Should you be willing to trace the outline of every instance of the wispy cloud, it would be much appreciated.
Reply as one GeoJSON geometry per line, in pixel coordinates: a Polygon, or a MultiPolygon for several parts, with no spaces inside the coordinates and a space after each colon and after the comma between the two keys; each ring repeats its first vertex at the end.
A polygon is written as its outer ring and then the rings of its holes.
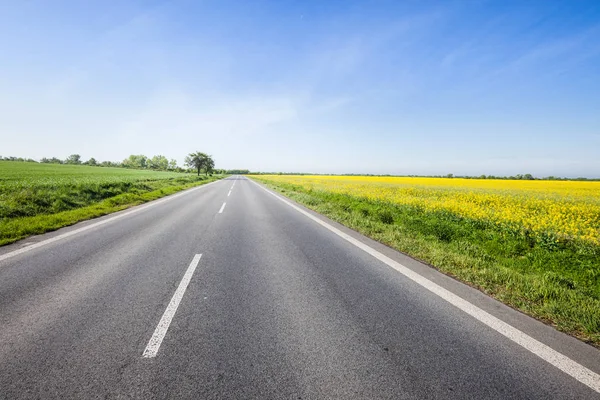
{"type": "Polygon", "coordinates": [[[600,24],[577,34],[564,37],[550,41],[542,42],[527,50],[509,63],[504,67],[504,71],[519,71],[526,68],[530,68],[545,62],[547,68],[549,62],[553,62],[554,67],[573,61],[582,61],[591,56],[598,53],[600,49],[600,24]]]}
{"type": "MultiPolygon", "coordinates": [[[[446,15],[446,10],[441,7],[436,7],[426,11],[405,15],[387,20],[374,22],[367,18],[363,21],[354,21],[351,30],[335,31],[333,27],[338,26],[339,21],[332,25],[332,31],[325,30],[325,36],[317,45],[309,49],[305,62],[301,67],[309,72],[306,80],[316,86],[333,82],[350,82],[354,79],[360,79],[367,73],[373,73],[373,61],[380,56],[382,52],[390,52],[387,58],[393,58],[396,54],[404,51],[408,53],[413,46],[418,46],[419,41],[426,37],[430,29],[434,28],[446,15]],[[390,48],[395,49],[391,53],[390,48]]],[[[353,14],[345,17],[351,20],[357,16],[353,14]]]]}

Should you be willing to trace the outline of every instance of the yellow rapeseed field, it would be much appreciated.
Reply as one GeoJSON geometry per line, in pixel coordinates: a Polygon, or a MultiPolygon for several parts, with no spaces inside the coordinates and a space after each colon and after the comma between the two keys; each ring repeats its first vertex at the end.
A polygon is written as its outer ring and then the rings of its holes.
{"type": "Polygon", "coordinates": [[[492,222],[506,229],[529,232],[535,235],[547,234],[563,239],[575,239],[600,244],[600,182],[572,181],[547,181],[438,178],[340,176],[313,176],[263,175],[259,177],[271,181],[300,185],[306,189],[321,190],[404,205],[416,206],[426,210],[445,210],[464,217],[492,222]]]}

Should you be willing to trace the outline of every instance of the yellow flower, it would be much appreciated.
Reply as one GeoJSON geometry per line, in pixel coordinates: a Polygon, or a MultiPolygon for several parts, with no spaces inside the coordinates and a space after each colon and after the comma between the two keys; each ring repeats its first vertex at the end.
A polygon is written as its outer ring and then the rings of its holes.
{"type": "Polygon", "coordinates": [[[444,210],[472,219],[489,221],[499,226],[522,231],[527,230],[535,234],[552,234],[565,239],[578,239],[600,244],[600,182],[570,181],[546,181],[430,178],[343,176],[308,176],[264,175],[260,178],[276,182],[289,183],[312,189],[352,195],[358,197],[404,205],[416,206],[429,211],[444,210]]]}

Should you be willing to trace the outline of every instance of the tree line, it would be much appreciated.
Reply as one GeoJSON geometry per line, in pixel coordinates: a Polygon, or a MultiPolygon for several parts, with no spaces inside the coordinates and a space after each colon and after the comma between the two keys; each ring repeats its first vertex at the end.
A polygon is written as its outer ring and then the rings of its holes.
{"type": "MultiPolygon", "coordinates": [[[[75,165],[81,165],[107,167],[116,167],[140,169],[148,169],[166,171],[184,170],[178,166],[175,159],[168,160],[164,155],[156,155],[152,157],[148,157],[144,155],[131,155],[122,161],[121,162],[107,161],[99,161],[92,157],[84,162],[79,154],[72,154],[65,159],[61,159],[54,157],[49,158],[45,157],[39,160],[40,163],[75,165]]],[[[18,159],[12,161],[19,161],[18,159]]]]}
{"type": "MultiPolygon", "coordinates": [[[[93,157],[84,161],[79,154],[72,154],[64,159],[53,157],[44,157],[40,159],[38,163],[51,164],[76,165],[82,165],[102,167],[115,167],[137,169],[149,169],[163,171],[169,171],[186,172],[187,169],[180,167],[175,159],[168,160],[164,155],[157,155],[150,157],[141,154],[137,155],[133,154],[120,162],[110,161],[99,161],[93,157]]],[[[38,162],[38,161],[30,158],[14,157],[4,157],[0,156],[0,161],[38,162]]]]}
{"type": "Polygon", "coordinates": [[[169,159],[162,155],[157,155],[150,157],[140,154],[137,155],[133,154],[120,162],[108,161],[99,161],[92,157],[84,162],[79,154],[72,154],[63,160],[56,157],[49,158],[45,157],[38,161],[30,158],[14,157],[13,156],[5,157],[0,156],[0,161],[11,161],[39,163],[73,165],[82,165],[102,167],[113,167],[137,169],[149,169],[161,171],[186,172],[194,171],[198,173],[213,174],[248,174],[250,170],[238,169],[228,170],[215,168],[215,162],[212,156],[202,152],[195,152],[186,156],[184,164],[186,168],[180,167],[175,159],[169,159]]]}

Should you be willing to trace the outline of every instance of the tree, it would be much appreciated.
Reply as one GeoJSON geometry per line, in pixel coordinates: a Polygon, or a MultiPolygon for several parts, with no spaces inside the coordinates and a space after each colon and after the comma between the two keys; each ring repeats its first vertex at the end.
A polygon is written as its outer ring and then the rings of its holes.
{"type": "Polygon", "coordinates": [[[106,161],[102,161],[99,165],[103,167],[120,167],[121,165],[120,163],[116,162],[106,161]]]}
{"type": "Polygon", "coordinates": [[[215,163],[211,156],[209,156],[205,164],[205,169],[207,176],[210,172],[211,176],[215,166],[215,163]]]}
{"type": "Polygon", "coordinates": [[[73,154],[69,156],[68,156],[66,160],[65,161],[66,164],[81,164],[81,156],[78,154],[73,154]]]}
{"type": "Polygon", "coordinates": [[[201,152],[194,153],[190,153],[185,159],[185,165],[191,168],[196,169],[199,177],[201,171],[204,170],[207,176],[213,169],[215,164],[211,156],[201,152]]]}
{"type": "Polygon", "coordinates": [[[155,155],[155,156],[148,160],[148,166],[153,169],[163,170],[167,170],[169,166],[169,162],[167,158],[165,156],[161,155],[155,155]]]}
{"type": "Polygon", "coordinates": [[[91,158],[83,164],[86,164],[92,166],[97,166],[98,164],[97,160],[96,159],[92,157],[93,158],[91,158]]]}
{"type": "Polygon", "coordinates": [[[123,160],[122,165],[127,168],[145,168],[147,167],[148,159],[146,156],[142,155],[130,155],[127,159],[123,160]]]}
{"type": "Polygon", "coordinates": [[[168,167],[169,170],[176,170],[178,166],[177,165],[177,161],[175,159],[171,159],[169,162],[168,167]]]}

